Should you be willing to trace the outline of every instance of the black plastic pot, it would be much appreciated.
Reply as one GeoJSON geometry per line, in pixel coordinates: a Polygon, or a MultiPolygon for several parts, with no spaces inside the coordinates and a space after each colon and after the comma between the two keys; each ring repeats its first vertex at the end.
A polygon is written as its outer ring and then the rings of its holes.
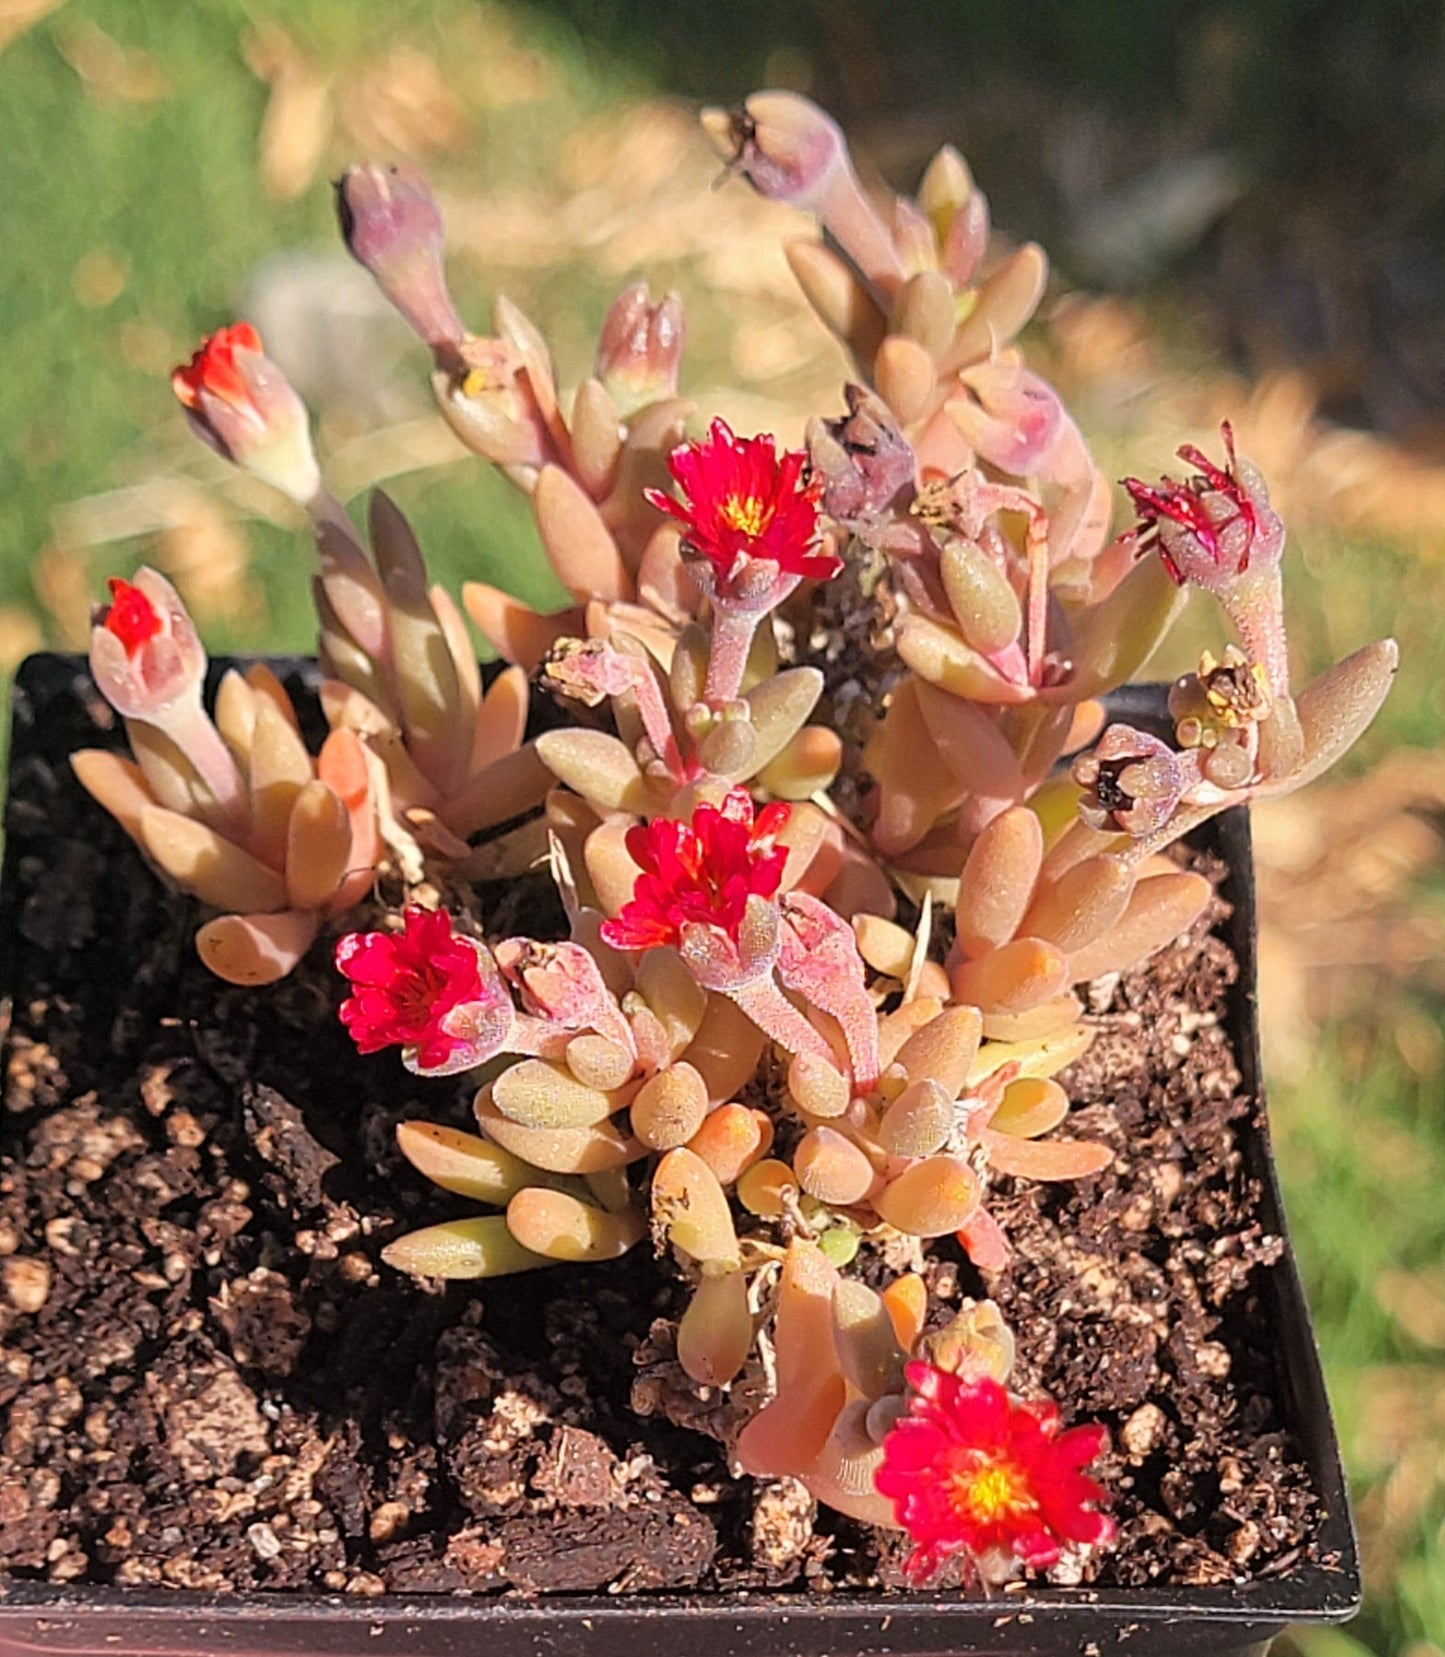
{"type": "MultiPolygon", "coordinates": [[[[1325,1511],[1319,1551],[1331,1566],[1307,1565],[1241,1586],[1098,1591],[1046,1588],[979,1601],[945,1594],[740,1594],[515,1598],[391,1595],[375,1599],[289,1593],[218,1595],[0,1580],[0,1653],[245,1654],[412,1654],[416,1657],[647,1657],[846,1657],[850,1654],[1079,1654],[1094,1657],[1117,1650],[1139,1657],[1245,1657],[1291,1623],[1346,1620],[1357,1609],[1360,1591],[1358,1560],[1340,1458],[1300,1279],[1289,1247],[1261,1283],[1276,1340],[1281,1412],[1311,1471],[1325,1511]]],[[[1235,810],[1211,824],[1207,841],[1232,870],[1223,893],[1234,906],[1227,937],[1241,965],[1232,1010],[1234,1040],[1246,1092],[1262,1093],[1256,991],[1256,904],[1247,813],[1235,810]]],[[[12,766],[51,749],[44,731],[47,704],[87,675],[82,659],[42,655],[23,664],[14,689],[12,766]]],[[[0,994],[18,947],[16,867],[39,825],[13,824],[0,883],[0,994]]],[[[1284,1217],[1267,1134],[1262,1128],[1241,1133],[1242,1150],[1263,1187],[1263,1224],[1283,1235],[1284,1217]]],[[[1163,723],[1163,690],[1145,685],[1118,694],[1112,711],[1136,724],[1163,723]]],[[[315,680],[314,665],[292,660],[272,663],[285,677],[315,680]]]]}

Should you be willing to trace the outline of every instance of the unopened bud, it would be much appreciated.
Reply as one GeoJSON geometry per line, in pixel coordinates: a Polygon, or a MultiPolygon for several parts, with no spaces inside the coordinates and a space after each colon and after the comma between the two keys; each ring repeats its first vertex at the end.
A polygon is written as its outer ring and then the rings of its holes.
{"type": "Polygon", "coordinates": [[[703,124],[722,148],[730,149],[734,167],[764,196],[816,212],[821,210],[834,174],[849,166],[846,141],[840,128],[822,109],[802,95],[787,91],[765,91],[751,95],[742,106],[732,112],[706,111],[703,124]]]}
{"type": "Polygon", "coordinates": [[[311,443],[306,408],[277,365],[265,355],[256,329],[243,321],[224,327],[205,339],[189,362],[172,370],[172,390],[184,408],[192,430],[211,447],[238,466],[269,483],[303,507],[312,501],[320,490],[320,476],[311,443]]]}
{"type": "Polygon", "coordinates": [[[703,124],[716,143],[730,155],[731,164],[763,195],[814,213],[837,244],[867,280],[890,292],[902,282],[905,271],[890,231],[864,193],[855,174],[841,129],[823,110],[798,93],[773,90],[753,94],[731,115],[715,109],[703,112],[703,124]]]}
{"type": "Polygon", "coordinates": [[[444,226],[440,210],[423,175],[409,167],[366,164],[348,168],[337,183],[337,211],[342,235],[350,252],[373,276],[384,294],[418,335],[439,354],[463,339],[465,330],[450,298],[443,271],[444,226]]]}
{"type": "Polygon", "coordinates": [[[244,790],[234,759],[201,705],[207,658],[193,624],[175,588],[154,570],[142,567],[131,584],[115,577],[109,582],[111,604],[97,609],[93,618],[89,656],[92,675],[102,695],[124,719],[155,728],[175,746],[209,793],[219,821],[231,820],[242,809],[244,790]]]}
{"type": "Polygon", "coordinates": [[[676,395],[685,331],[683,304],[678,294],[669,291],[661,301],[652,304],[647,286],[641,282],[625,290],[611,305],[600,335],[595,372],[624,417],[643,406],[676,395]]]}
{"type": "Polygon", "coordinates": [[[111,603],[96,610],[91,633],[90,659],[93,676],[106,699],[123,717],[156,722],[157,716],[180,701],[198,700],[208,660],[187,611],[172,585],[151,568],[141,568],[133,584],[116,577],[108,581],[111,603]]]}

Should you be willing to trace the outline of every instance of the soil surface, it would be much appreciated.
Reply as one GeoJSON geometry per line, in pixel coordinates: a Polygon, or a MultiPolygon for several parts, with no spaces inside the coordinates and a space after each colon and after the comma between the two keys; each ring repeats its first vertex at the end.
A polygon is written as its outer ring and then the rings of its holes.
{"type": "MultiPolygon", "coordinates": [[[[8,961],[0,1172],[0,1575],[216,1589],[613,1591],[746,1586],[833,1589],[899,1582],[900,1542],[816,1510],[799,1485],[732,1478],[716,1436],[735,1402],[697,1398],[672,1358],[677,1285],[643,1247],[619,1262],[435,1290],[382,1267],[378,1250],[400,1231],[467,1210],[423,1182],[394,1152],[394,1124],[411,1115],[469,1125],[469,1088],[409,1077],[392,1054],[361,1061],[333,1015],[341,987],[321,945],[288,982],[256,993],[219,984],[193,955],[194,906],[163,891],[118,828],[74,784],[64,757],[73,747],[114,740],[108,710],[76,679],[16,744],[9,815],[8,961]]],[[[1237,1138],[1251,1120],[1223,1019],[1236,963],[1211,927],[1226,911],[1218,902],[1202,925],[1140,973],[1091,987],[1100,1036],[1072,1075],[1073,1131],[1106,1140],[1119,1154],[1104,1175],[1070,1188],[1000,1184],[994,1201],[1016,1247],[1016,1265],[988,1285],[1018,1332],[1018,1388],[1051,1393],[1070,1418],[1107,1421],[1114,1442],[1101,1467],[1122,1531],[1117,1549],[1054,1577],[1110,1585],[1233,1582],[1316,1558],[1317,1501],[1283,1426],[1258,1283],[1282,1245],[1264,1231],[1237,1138]]],[[[944,1299],[983,1290],[967,1261],[942,1249],[930,1271],[944,1299]]]]}

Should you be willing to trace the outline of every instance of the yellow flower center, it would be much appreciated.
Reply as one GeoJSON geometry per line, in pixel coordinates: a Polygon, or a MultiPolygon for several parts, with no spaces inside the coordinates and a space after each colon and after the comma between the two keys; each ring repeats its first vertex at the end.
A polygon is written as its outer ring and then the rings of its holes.
{"type": "Polygon", "coordinates": [[[729,497],[721,508],[720,517],[731,528],[745,535],[756,538],[762,534],[773,516],[771,510],[762,498],[755,496],[734,496],[729,497]]]}
{"type": "Polygon", "coordinates": [[[1035,1505],[1027,1481],[1016,1469],[1005,1464],[990,1463],[979,1468],[954,1474],[951,1480],[950,1498],[955,1508],[974,1522],[987,1523],[996,1521],[1007,1514],[1029,1509],[1035,1505]]]}

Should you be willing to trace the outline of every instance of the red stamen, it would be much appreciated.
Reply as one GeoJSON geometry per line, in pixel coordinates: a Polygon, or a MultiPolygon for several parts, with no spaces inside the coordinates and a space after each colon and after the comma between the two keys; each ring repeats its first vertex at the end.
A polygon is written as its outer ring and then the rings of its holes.
{"type": "Polygon", "coordinates": [[[1233,574],[1243,574],[1248,569],[1250,554],[1259,527],[1257,509],[1240,484],[1232,427],[1225,421],[1221,428],[1228,464],[1225,469],[1216,465],[1194,444],[1181,445],[1176,454],[1196,469],[1195,475],[1181,482],[1166,476],[1154,487],[1132,477],[1123,481],[1141,521],[1131,535],[1136,539],[1141,553],[1157,549],[1172,580],[1183,586],[1186,577],[1177,560],[1162,543],[1159,531],[1161,520],[1175,523],[1191,535],[1216,565],[1222,564],[1221,532],[1237,521],[1245,526],[1244,544],[1233,574]],[[1232,510],[1221,513],[1218,503],[1222,498],[1232,510]]]}

